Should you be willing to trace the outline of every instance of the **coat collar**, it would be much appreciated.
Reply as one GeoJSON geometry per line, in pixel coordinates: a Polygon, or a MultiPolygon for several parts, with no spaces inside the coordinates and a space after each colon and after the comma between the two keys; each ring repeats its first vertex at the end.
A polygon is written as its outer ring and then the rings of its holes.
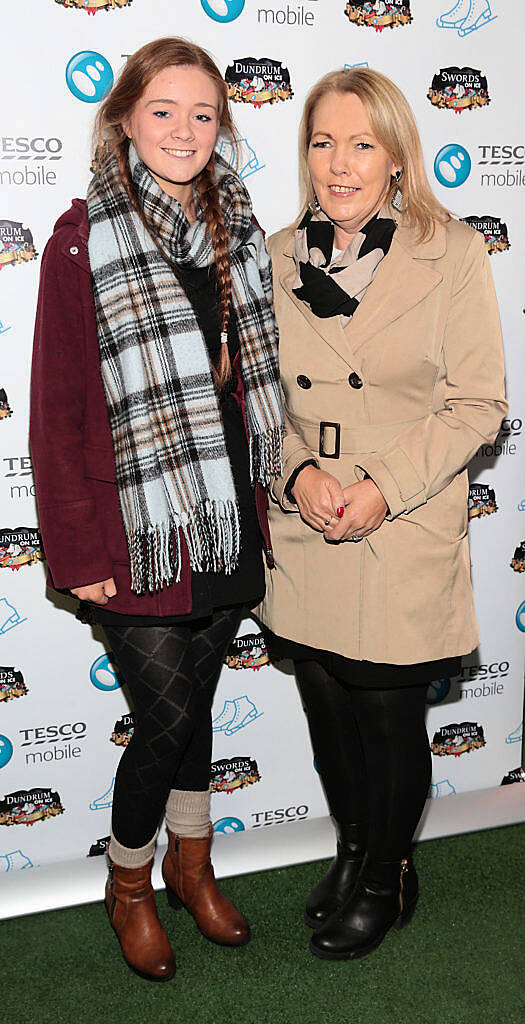
{"type": "Polygon", "coordinates": [[[282,287],[313,329],[353,368],[359,369],[361,347],[372,337],[421,301],[442,281],[442,275],[432,262],[444,256],[447,246],[445,225],[437,224],[432,238],[422,242],[417,241],[415,231],[401,224],[395,232],[389,252],[381,263],[375,278],[367,290],[349,325],[343,330],[339,317],[322,319],[314,315],[306,304],[296,297],[292,290],[295,273],[293,254],[294,230],[290,229],[283,248],[283,273],[279,276],[282,287]]]}

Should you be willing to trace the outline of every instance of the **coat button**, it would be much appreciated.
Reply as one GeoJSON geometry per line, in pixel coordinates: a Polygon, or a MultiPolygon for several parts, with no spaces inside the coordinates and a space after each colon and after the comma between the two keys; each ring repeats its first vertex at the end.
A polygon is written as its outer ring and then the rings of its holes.
{"type": "Polygon", "coordinates": [[[75,255],[77,255],[79,250],[77,246],[71,246],[69,252],[70,250],[70,254],[75,255]]]}
{"type": "Polygon", "coordinates": [[[355,389],[359,389],[363,387],[363,382],[357,373],[353,372],[349,375],[348,381],[351,387],[355,389]]]}
{"type": "Polygon", "coordinates": [[[299,386],[303,389],[309,389],[312,387],[312,383],[310,379],[305,375],[301,374],[297,376],[297,382],[299,386]]]}

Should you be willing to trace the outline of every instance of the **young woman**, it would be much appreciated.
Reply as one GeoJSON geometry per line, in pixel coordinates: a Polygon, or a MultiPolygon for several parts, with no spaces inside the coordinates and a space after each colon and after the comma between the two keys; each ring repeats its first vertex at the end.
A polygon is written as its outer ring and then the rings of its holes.
{"type": "Polygon", "coordinates": [[[171,905],[185,905],[206,937],[221,944],[240,945],[249,940],[249,923],[217,889],[210,860],[211,703],[225,652],[238,627],[242,605],[252,605],[265,593],[261,548],[266,529],[263,486],[280,467],[282,422],[268,257],[242,181],[214,150],[219,131],[233,135],[225,84],[208,53],[182,40],[170,37],[147,44],[131,57],[98,113],[94,173],[87,195],[60,218],[43,257],[32,375],[31,441],[41,524],[52,587],[71,592],[91,607],[92,620],[103,625],[114,660],[133,697],[135,732],[119,763],[115,785],[106,905],[128,965],[151,981],[173,977],[175,957],[157,915],[150,875],[159,820],[165,808],[170,843],[162,867],[171,905]]]}

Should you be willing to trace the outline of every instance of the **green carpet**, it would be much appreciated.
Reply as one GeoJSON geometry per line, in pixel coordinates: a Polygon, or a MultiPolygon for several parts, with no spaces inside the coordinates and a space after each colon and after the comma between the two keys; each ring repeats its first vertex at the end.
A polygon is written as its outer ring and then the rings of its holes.
{"type": "Polygon", "coordinates": [[[423,843],[415,850],[422,895],[412,924],[400,933],[391,931],[378,951],[357,962],[330,963],[316,959],[308,952],[309,931],[301,920],[304,899],[321,874],[323,864],[315,863],[227,880],[221,886],[238,903],[254,925],[251,944],[238,950],[215,947],[202,937],[185,911],[175,913],[168,908],[164,894],[158,896],[160,913],[177,955],[178,971],[173,982],[150,984],[131,973],[120,958],[118,944],[101,903],[3,922],[0,927],[2,957],[0,1011],[4,1024],[268,1024],[452,1024],[524,1024],[523,950],[525,937],[523,895],[525,824],[497,830],[423,843]]]}

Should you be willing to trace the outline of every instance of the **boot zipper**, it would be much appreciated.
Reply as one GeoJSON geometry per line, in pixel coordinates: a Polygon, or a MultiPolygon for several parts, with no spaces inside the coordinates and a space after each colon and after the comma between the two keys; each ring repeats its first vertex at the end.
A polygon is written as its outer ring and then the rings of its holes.
{"type": "Polygon", "coordinates": [[[403,911],[404,903],[404,876],[408,869],[408,863],[406,857],[401,861],[400,884],[400,913],[404,912],[403,911]]]}

